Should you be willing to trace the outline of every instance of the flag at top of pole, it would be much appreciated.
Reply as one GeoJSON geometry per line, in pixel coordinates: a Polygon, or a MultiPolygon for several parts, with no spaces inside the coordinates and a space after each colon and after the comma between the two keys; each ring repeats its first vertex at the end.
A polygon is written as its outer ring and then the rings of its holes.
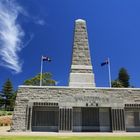
{"type": "Polygon", "coordinates": [[[51,59],[47,56],[42,56],[41,58],[41,62],[40,75],[40,86],[42,86],[42,78],[43,66],[43,62],[46,61],[51,62],[51,59]]]}
{"type": "Polygon", "coordinates": [[[111,76],[110,63],[110,59],[108,58],[103,62],[101,63],[101,67],[102,66],[108,65],[108,69],[109,81],[109,86],[111,89],[111,76]]]}
{"type": "Polygon", "coordinates": [[[50,62],[52,60],[47,56],[42,56],[42,61],[46,61],[50,62]]]}
{"type": "Polygon", "coordinates": [[[109,60],[107,58],[105,61],[101,63],[101,67],[102,66],[109,64],[109,60]]]}

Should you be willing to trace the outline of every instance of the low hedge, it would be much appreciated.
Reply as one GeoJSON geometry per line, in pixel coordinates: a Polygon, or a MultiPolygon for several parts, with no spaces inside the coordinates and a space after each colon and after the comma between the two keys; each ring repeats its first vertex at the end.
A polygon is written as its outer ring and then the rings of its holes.
{"type": "Polygon", "coordinates": [[[0,116],[3,116],[12,115],[13,112],[11,111],[0,111],[0,116]]]}
{"type": "Polygon", "coordinates": [[[0,119],[0,126],[8,126],[12,124],[12,116],[1,116],[0,119]]]}

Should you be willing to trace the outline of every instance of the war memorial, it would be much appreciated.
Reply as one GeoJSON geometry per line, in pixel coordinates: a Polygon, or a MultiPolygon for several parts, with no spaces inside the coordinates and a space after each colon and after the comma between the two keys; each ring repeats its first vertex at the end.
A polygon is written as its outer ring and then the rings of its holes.
{"type": "Polygon", "coordinates": [[[73,46],[72,62],[69,79],[69,85],[64,87],[54,86],[19,86],[16,101],[13,117],[13,123],[11,127],[11,131],[34,131],[57,132],[114,132],[118,131],[131,132],[140,132],[140,89],[136,88],[101,88],[97,87],[94,79],[94,75],[93,68],[91,62],[90,52],[88,42],[88,37],[87,32],[86,21],[79,19],[75,21],[74,39],[73,46]]]}

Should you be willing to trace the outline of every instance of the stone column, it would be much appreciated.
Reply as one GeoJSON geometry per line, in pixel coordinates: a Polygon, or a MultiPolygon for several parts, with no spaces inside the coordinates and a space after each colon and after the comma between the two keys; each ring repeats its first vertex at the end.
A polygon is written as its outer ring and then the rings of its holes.
{"type": "Polygon", "coordinates": [[[95,87],[94,73],[93,72],[91,61],[89,46],[88,41],[87,29],[86,25],[86,21],[81,19],[79,19],[75,21],[75,27],[74,40],[73,49],[72,62],[70,76],[69,82],[69,86],[74,87],[95,87]]]}

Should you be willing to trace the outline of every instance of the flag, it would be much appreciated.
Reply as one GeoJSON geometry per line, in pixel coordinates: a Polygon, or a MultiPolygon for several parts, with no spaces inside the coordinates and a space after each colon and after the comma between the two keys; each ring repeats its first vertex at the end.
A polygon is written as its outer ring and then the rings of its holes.
{"type": "Polygon", "coordinates": [[[109,60],[105,60],[105,61],[101,63],[101,66],[108,65],[109,64],[109,60]]]}
{"type": "Polygon", "coordinates": [[[46,61],[51,62],[51,59],[50,58],[46,56],[42,56],[42,61],[46,61]]]}

